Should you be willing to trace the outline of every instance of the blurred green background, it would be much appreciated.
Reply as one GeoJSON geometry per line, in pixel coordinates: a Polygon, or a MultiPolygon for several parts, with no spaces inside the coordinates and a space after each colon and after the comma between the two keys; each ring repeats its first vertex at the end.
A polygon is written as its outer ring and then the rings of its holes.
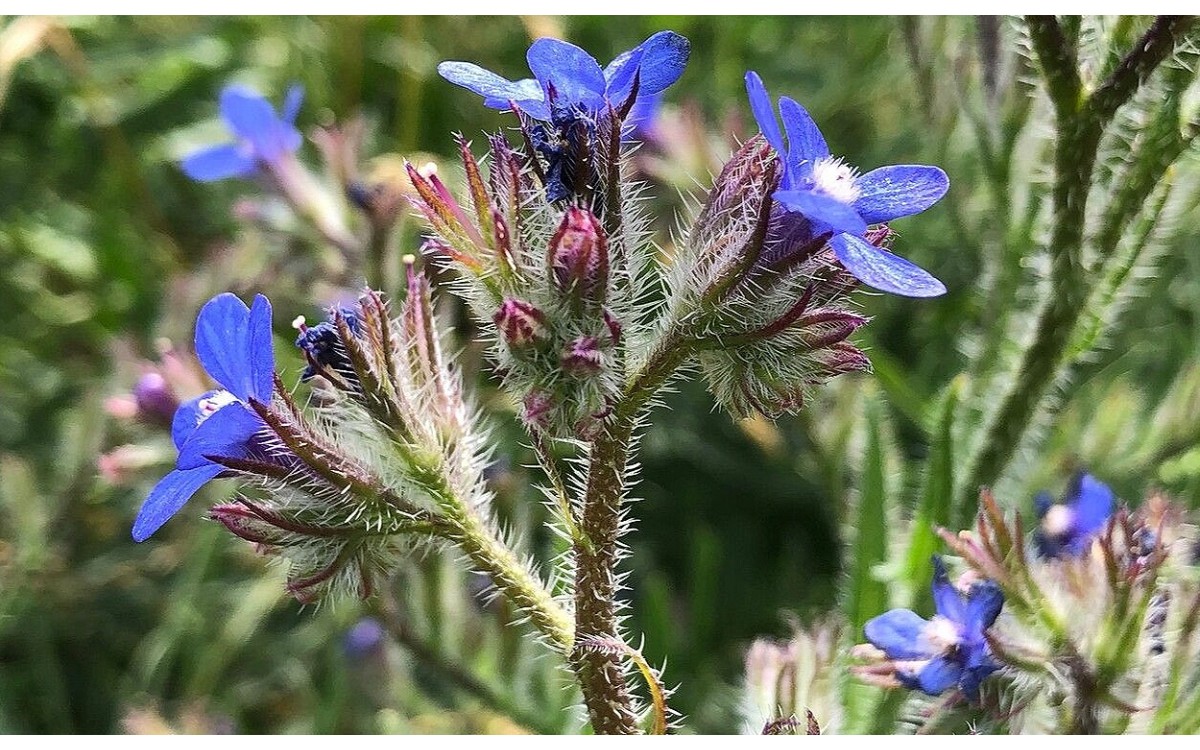
{"type": "MultiPolygon", "coordinates": [[[[251,83],[277,102],[292,81],[305,85],[302,130],[363,115],[367,155],[450,156],[453,131],[475,137],[511,123],[434,74],[441,59],[469,59],[515,79],[525,74],[524,51],[532,37],[556,34],[583,46],[604,62],[661,28],[675,29],[693,42],[689,70],[668,95],[668,112],[700,124],[702,149],[650,173],[665,235],[731,147],[730,132],[749,136],[742,74],[757,69],[773,92],[793,95],[814,113],[833,149],[864,168],[893,163],[940,163],[952,176],[951,200],[899,227],[901,253],[930,269],[953,291],[928,304],[872,295],[863,304],[876,319],[863,333],[879,375],[837,385],[800,419],[736,424],[714,409],[700,385],[683,385],[646,436],[631,559],[631,631],[679,690],[671,703],[697,731],[735,731],[743,650],[756,635],[786,635],[791,617],[808,618],[833,606],[840,573],[840,515],[853,490],[862,400],[886,396],[890,444],[899,460],[923,457],[922,419],[938,392],[965,364],[963,332],[991,314],[971,293],[981,267],[980,205],[970,187],[980,171],[969,137],[931,138],[929,96],[954,97],[950,82],[921,82],[911,59],[960,55],[970,64],[976,24],[960,18],[943,29],[947,49],[913,49],[901,20],[882,18],[93,18],[4,20],[0,39],[0,732],[228,731],[255,732],[550,731],[578,726],[566,682],[522,626],[506,628],[504,607],[477,603],[478,580],[457,574],[452,554],[418,560],[397,579],[382,642],[347,643],[346,634],[366,610],[354,601],[304,608],[284,594],[278,569],[201,516],[205,503],[195,502],[147,544],[134,545],[128,527],[146,491],[173,459],[163,430],[112,418],[103,403],[128,390],[164,336],[186,348],[196,308],[218,290],[265,291],[276,301],[277,346],[285,379],[295,382],[301,361],[290,349],[288,322],[360,282],[284,221],[253,224],[232,209],[257,190],[250,182],[191,183],[176,166],[183,153],[222,138],[215,97],[229,80],[251,83]],[[127,443],[145,447],[144,465],[101,477],[97,457],[127,443]]],[[[1082,460],[1129,498],[1156,482],[1191,499],[1200,480],[1200,431],[1190,422],[1200,391],[1191,363],[1198,339],[1197,225],[1192,220],[1126,314],[1122,329],[1080,374],[1076,395],[1021,492],[1042,483],[1057,491],[1066,470],[1082,460]],[[1182,422],[1180,429],[1147,437],[1136,425],[1182,422]]],[[[505,518],[534,529],[541,512],[512,408],[487,395],[501,426],[497,484],[505,518]]],[[[893,483],[909,502],[916,479],[901,471],[893,483]]],[[[417,250],[415,221],[407,228],[405,252],[417,250]]],[[[234,490],[218,485],[205,491],[210,502],[234,490]]]]}

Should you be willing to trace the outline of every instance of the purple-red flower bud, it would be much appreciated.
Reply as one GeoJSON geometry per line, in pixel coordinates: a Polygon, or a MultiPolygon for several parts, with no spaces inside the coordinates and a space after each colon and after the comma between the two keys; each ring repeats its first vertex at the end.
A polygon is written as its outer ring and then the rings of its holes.
{"type": "Polygon", "coordinates": [[[814,353],[815,358],[821,363],[824,374],[828,377],[855,372],[869,371],[871,367],[870,361],[865,353],[849,343],[842,341],[821,349],[814,353]]]}
{"type": "Polygon", "coordinates": [[[603,367],[600,341],[593,336],[583,336],[572,341],[562,355],[561,360],[562,366],[567,372],[579,376],[587,376],[597,374],[603,367]]]}
{"type": "Polygon", "coordinates": [[[603,319],[608,329],[610,336],[611,343],[614,347],[619,344],[623,330],[623,324],[607,309],[603,309],[603,319]]]}
{"type": "Polygon", "coordinates": [[[506,298],[493,316],[493,322],[508,345],[515,349],[525,348],[545,340],[547,332],[545,325],[545,314],[531,303],[515,298],[506,298]]]}
{"type": "Polygon", "coordinates": [[[606,296],[609,267],[607,240],[599,221],[590,211],[578,207],[569,207],[549,244],[548,263],[551,280],[558,290],[581,299],[602,303],[606,296]]]}
{"type": "Polygon", "coordinates": [[[133,394],[139,416],[148,421],[166,426],[170,425],[180,402],[167,380],[159,372],[146,372],[135,384],[133,394]]]}
{"type": "Polygon", "coordinates": [[[548,416],[554,405],[552,397],[545,393],[538,391],[532,391],[525,396],[523,402],[524,407],[522,417],[524,423],[532,427],[545,428],[548,423],[548,416]]]}

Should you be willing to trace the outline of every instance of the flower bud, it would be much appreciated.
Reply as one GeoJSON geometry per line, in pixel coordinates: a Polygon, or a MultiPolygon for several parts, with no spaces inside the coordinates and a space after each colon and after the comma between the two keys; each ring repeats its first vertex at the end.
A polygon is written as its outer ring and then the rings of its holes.
{"type": "Polygon", "coordinates": [[[609,268],[607,240],[598,220],[591,212],[579,207],[569,207],[549,244],[548,264],[551,281],[559,291],[579,299],[602,303],[606,297],[609,268]]]}
{"type": "Polygon", "coordinates": [[[868,318],[848,311],[832,309],[833,310],[814,310],[802,316],[796,323],[796,327],[805,346],[815,349],[825,348],[844,341],[856,330],[868,322],[868,318]]]}
{"type": "Polygon", "coordinates": [[[572,341],[562,355],[561,362],[564,369],[570,374],[583,377],[593,375],[599,372],[603,367],[601,347],[598,339],[593,336],[583,336],[572,341]]]}
{"type": "Polygon", "coordinates": [[[549,425],[549,415],[554,405],[552,397],[544,392],[534,391],[527,394],[523,400],[523,407],[522,420],[525,424],[535,428],[543,429],[549,425]]]}
{"type": "Polygon", "coordinates": [[[531,303],[515,298],[506,298],[493,316],[493,321],[504,339],[511,349],[523,349],[546,340],[545,314],[531,303]]]}
{"type": "Polygon", "coordinates": [[[821,349],[814,353],[814,359],[821,365],[821,375],[826,378],[844,374],[869,371],[871,367],[870,361],[866,354],[856,347],[843,341],[821,349]]]}

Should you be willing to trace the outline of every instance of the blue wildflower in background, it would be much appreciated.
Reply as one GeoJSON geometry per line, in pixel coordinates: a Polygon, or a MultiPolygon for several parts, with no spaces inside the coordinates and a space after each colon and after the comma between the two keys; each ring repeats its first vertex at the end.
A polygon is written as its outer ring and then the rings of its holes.
{"type": "Polygon", "coordinates": [[[681,77],[689,56],[690,46],[687,39],[671,31],[662,31],[651,36],[637,47],[619,55],[603,70],[593,57],[575,45],[554,38],[541,38],[532,43],[527,53],[527,62],[535,78],[511,81],[472,63],[456,61],[441,62],[436,69],[444,78],[483,97],[485,106],[497,109],[508,109],[511,102],[534,119],[553,123],[556,110],[594,118],[609,106],[619,108],[625,105],[637,82],[637,104],[660,93],[681,77]]]}
{"type": "Polygon", "coordinates": [[[345,633],[342,644],[345,655],[353,659],[360,659],[378,652],[384,644],[386,634],[382,625],[377,619],[370,617],[363,617],[345,633]]]}
{"type": "Polygon", "coordinates": [[[247,177],[253,175],[264,165],[274,165],[297,151],[302,143],[302,136],[294,125],[303,97],[303,88],[292,86],[286,94],[282,114],[277,114],[270,102],[255,90],[241,85],[229,85],[220,94],[220,113],[227,126],[237,139],[235,143],[218,145],[196,151],[184,158],[181,164],[183,171],[192,179],[204,182],[236,177],[247,177]]]}
{"type": "Polygon", "coordinates": [[[1069,483],[1061,503],[1054,503],[1050,495],[1042,491],[1035,499],[1035,506],[1039,519],[1039,526],[1034,535],[1036,547],[1043,557],[1078,557],[1089,549],[1092,541],[1103,529],[1114,510],[1115,496],[1109,487],[1088,473],[1079,473],[1069,483]]]}
{"type": "Polygon", "coordinates": [[[924,211],[943,197],[949,186],[947,175],[937,166],[899,165],[882,167],[863,174],[830,153],[826,141],[808,112],[790,97],[779,98],[779,114],[784,124],[782,133],[772,103],[760,77],[753,70],[745,75],[751,109],[763,135],[784,161],[780,185],[773,197],[788,213],[802,215],[811,225],[810,236],[814,238],[827,234],[834,253],[845,268],[866,285],[882,291],[913,297],[929,297],[945,294],[944,284],[916,265],[864,240],[868,225],[883,223],[924,211]]]}
{"type": "Polygon", "coordinates": [[[894,609],[868,621],[864,629],[867,640],[891,659],[895,676],[903,686],[935,696],[957,686],[973,702],[978,700],[980,682],[1000,667],[992,658],[984,634],[1000,613],[1004,599],[999,586],[993,581],[977,582],[964,594],[951,584],[940,556],[934,556],[935,575],[931,586],[937,614],[928,621],[908,609],[894,609]]]}
{"type": "Polygon", "coordinates": [[[199,488],[225,471],[224,467],[209,460],[208,456],[248,459],[261,451],[256,436],[266,427],[260,417],[248,406],[250,399],[269,404],[273,388],[274,362],[271,327],[271,305],[263,295],[257,295],[250,309],[233,294],[226,293],[209,300],[196,318],[195,352],[207,373],[223,387],[181,404],[173,418],[172,437],[179,452],[176,467],[155,486],[139,511],[132,530],[133,539],[139,542],[148,538],[172,517],[199,488]]]}

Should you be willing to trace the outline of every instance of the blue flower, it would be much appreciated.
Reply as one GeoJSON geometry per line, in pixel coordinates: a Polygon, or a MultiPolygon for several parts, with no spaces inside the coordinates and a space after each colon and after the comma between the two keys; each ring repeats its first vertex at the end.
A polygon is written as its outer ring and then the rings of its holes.
{"type": "MultiPolygon", "coordinates": [[[[295,345],[304,352],[308,363],[300,378],[304,381],[308,381],[320,374],[327,368],[331,369],[351,384],[357,385],[357,375],[343,343],[334,316],[334,311],[330,310],[329,319],[314,326],[308,326],[301,317],[295,324],[299,332],[295,345]]],[[[362,336],[362,323],[359,315],[354,309],[343,307],[336,310],[344,320],[351,333],[358,339],[362,336]]]]}
{"type": "Polygon", "coordinates": [[[258,435],[266,426],[248,404],[252,400],[269,404],[273,386],[274,362],[271,327],[271,305],[263,295],[257,295],[250,309],[234,295],[225,292],[204,305],[198,316],[195,335],[195,352],[207,373],[223,387],[181,404],[173,417],[172,436],[179,453],[176,467],[155,486],[142,506],[134,523],[132,533],[134,541],[144,541],[170,519],[199,488],[225,471],[224,467],[209,460],[208,456],[244,459],[263,456],[258,435]]]}
{"type": "Polygon", "coordinates": [[[532,43],[527,53],[527,62],[535,78],[511,81],[472,63],[448,60],[439,64],[438,71],[444,78],[483,97],[485,106],[497,109],[507,109],[512,101],[534,119],[552,123],[555,119],[555,109],[594,117],[609,105],[619,109],[626,103],[637,81],[637,103],[661,93],[682,75],[690,53],[689,40],[674,32],[662,31],[651,36],[637,47],[619,55],[603,70],[591,55],[575,45],[554,38],[541,38],[532,43]]]}
{"type": "Polygon", "coordinates": [[[224,88],[220,96],[220,112],[227,126],[237,138],[237,142],[205,148],[190,154],[182,160],[182,170],[192,179],[204,182],[236,177],[246,177],[255,174],[262,164],[275,164],[298,150],[303,138],[294,125],[303,97],[303,88],[293,85],[286,94],[282,114],[278,115],[270,103],[257,91],[241,85],[231,85],[224,88]]]}
{"type": "Polygon", "coordinates": [[[919,213],[936,203],[948,191],[948,176],[938,166],[900,165],[882,167],[862,174],[839,158],[831,156],[826,141],[807,111],[788,96],[779,98],[779,112],[785,129],[781,132],[770,97],[757,73],[748,72],[745,79],[752,111],[763,135],[783,159],[783,175],[774,199],[790,213],[802,215],[811,225],[811,236],[831,235],[829,241],[836,256],[847,270],[866,285],[882,291],[913,297],[930,297],[945,294],[944,284],[916,265],[866,241],[864,235],[868,226],[919,213]]]}
{"type": "Polygon", "coordinates": [[[1034,500],[1040,524],[1035,533],[1035,544],[1043,557],[1077,557],[1083,554],[1090,548],[1092,540],[1101,532],[1113,512],[1115,496],[1108,486],[1088,473],[1079,473],[1069,483],[1062,502],[1055,504],[1048,493],[1040,493],[1034,500]]]}
{"type": "Polygon", "coordinates": [[[927,621],[908,609],[894,609],[868,621],[864,629],[867,640],[892,660],[896,676],[904,686],[934,696],[958,686],[970,701],[977,701],[981,681],[1000,667],[991,657],[984,633],[995,621],[1003,605],[1003,593],[994,581],[984,581],[973,584],[965,595],[949,582],[941,557],[934,556],[935,574],[931,585],[937,615],[927,621]]]}

